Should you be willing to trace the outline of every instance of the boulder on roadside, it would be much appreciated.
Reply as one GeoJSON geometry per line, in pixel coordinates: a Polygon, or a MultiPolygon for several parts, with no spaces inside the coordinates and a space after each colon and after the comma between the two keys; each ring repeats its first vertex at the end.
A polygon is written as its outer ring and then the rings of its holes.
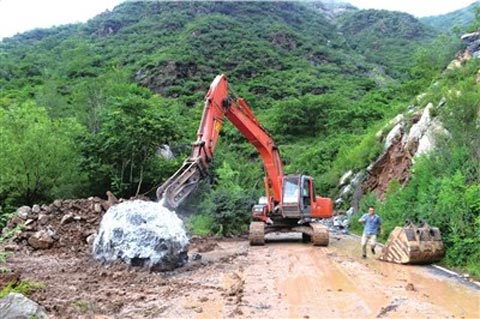
{"type": "Polygon", "coordinates": [[[5,297],[0,300],[0,310],[1,318],[6,319],[24,319],[37,318],[39,319],[48,318],[43,307],[21,294],[17,293],[10,293],[5,297]]]}
{"type": "Polygon", "coordinates": [[[170,211],[160,203],[137,200],[120,203],[111,207],[103,217],[98,234],[94,240],[93,253],[95,259],[105,262],[114,262],[120,259],[133,266],[143,266],[155,271],[171,270],[185,264],[188,259],[188,238],[182,222],[174,212],[170,211]]]}

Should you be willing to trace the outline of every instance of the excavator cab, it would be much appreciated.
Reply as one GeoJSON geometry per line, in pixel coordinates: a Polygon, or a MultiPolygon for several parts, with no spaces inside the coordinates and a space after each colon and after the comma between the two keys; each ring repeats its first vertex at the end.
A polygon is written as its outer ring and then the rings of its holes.
{"type": "Polygon", "coordinates": [[[306,221],[317,218],[328,218],[332,216],[333,206],[331,199],[320,197],[316,195],[312,177],[304,175],[296,176],[285,176],[283,182],[283,190],[281,208],[282,216],[286,218],[292,218],[301,219],[306,221]]]}
{"type": "Polygon", "coordinates": [[[303,175],[301,176],[285,176],[283,184],[283,194],[281,206],[283,216],[287,218],[310,218],[311,216],[312,207],[315,197],[313,193],[312,182],[312,178],[308,176],[303,175]]]}

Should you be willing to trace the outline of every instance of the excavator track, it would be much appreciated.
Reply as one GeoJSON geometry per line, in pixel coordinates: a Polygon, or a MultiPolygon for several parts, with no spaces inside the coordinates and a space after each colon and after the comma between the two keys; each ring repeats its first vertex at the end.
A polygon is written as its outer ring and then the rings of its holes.
{"type": "Polygon", "coordinates": [[[249,241],[250,245],[264,245],[265,241],[265,236],[264,238],[265,232],[265,226],[264,222],[252,222],[250,223],[249,232],[249,241]]]}
{"type": "Polygon", "coordinates": [[[312,224],[314,223],[310,224],[310,225],[312,229],[312,242],[314,246],[328,246],[329,242],[329,232],[327,227],[321,224],[312,224]]]}

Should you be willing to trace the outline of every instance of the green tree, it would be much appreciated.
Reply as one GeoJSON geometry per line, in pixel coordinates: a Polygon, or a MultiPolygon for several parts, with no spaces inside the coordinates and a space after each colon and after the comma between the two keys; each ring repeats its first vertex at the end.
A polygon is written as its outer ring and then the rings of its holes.
{"type": "Polygon", "coordinates": [[[89,171],[91,182],[111,189],[122,196],[138,195],[142,191],[148,191],[164,177],[173,172],[171,166],[178,165],[178,161],[167,161],[157,157],[156,153],[161,145],[173,143],[179,139],[181,122],[175,122],[175,118],[178,113],[178,105],[164,99],[152,97],[148,91],[138,88],[134,85],[130,85],[128,93],[124,96],[112,98],[108,101],[108,105],[102,113],[98,130],[91,133],[84,141],[85,168],[89,171]]]}
{"type": "Polygon", "coordinates": [[[49,118],[45,109],[38,106],[33,102],[29,101],[19,105],[13,105],[9,108],[0,108],[0,198],[12,204],[24,203],[29,204],[52,199],[56,197],[67,197],[76,195],[84,179],[82,174],[79,170],[80,155],[75,145],[75,138],[83,132],[82,127],[73,119],[53,120],[49,118]]]}

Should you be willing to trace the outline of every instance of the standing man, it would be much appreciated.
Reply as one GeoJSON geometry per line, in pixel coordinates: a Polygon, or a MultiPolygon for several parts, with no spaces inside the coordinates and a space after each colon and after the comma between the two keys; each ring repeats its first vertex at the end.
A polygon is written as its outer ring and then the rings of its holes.
{"type": "Polygon", "coordinates": [[[367,214],[364,214],[359,220],[360,223],[364,223],[364,229],[361,241],[362,251],[362,257],[366,259],[367,255],[366,252],[367,242],[370,241],[371,249],[372,254],[375,254],[375,250],[377,235],[382,233],[382,221],[380,217],[376,213],[375,215],[375,210],[373,206],[370,206],[367,214]]]}

